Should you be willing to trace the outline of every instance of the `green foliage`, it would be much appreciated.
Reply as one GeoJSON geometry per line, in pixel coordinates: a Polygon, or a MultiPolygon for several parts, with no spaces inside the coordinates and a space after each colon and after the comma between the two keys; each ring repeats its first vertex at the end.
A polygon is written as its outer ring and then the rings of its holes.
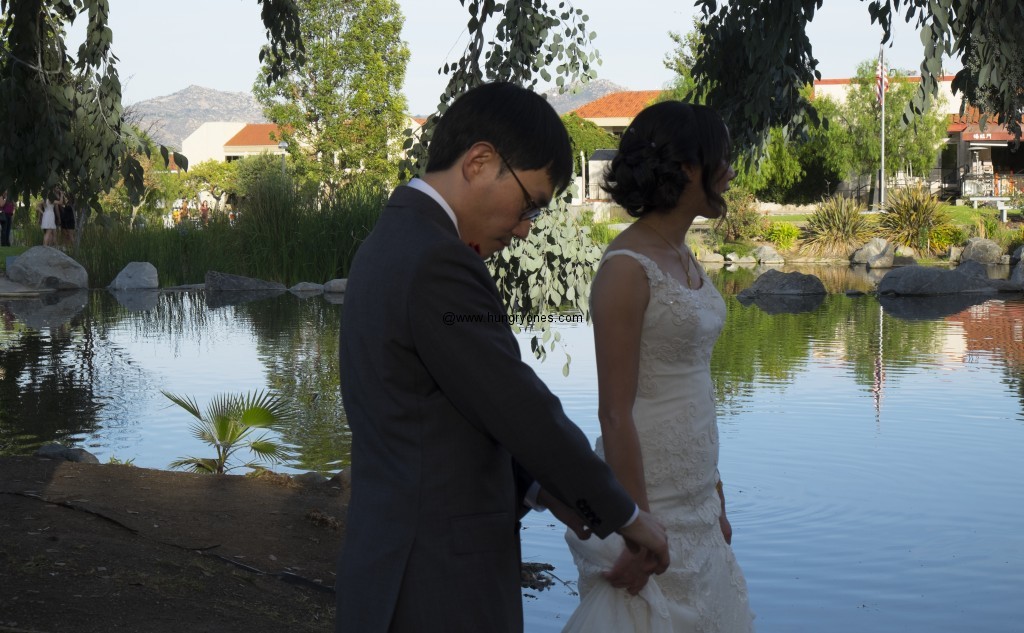
{"type": "Polygon", "coordinates": [[[932,230],[930,234],[930,242],[932,247],[932,251],[938,253],[948,252],[949,248],[955,246],[959,246],[966,242],[968,235],[967,231],[962,227],[950,223],[941,225],[932,230]]]}
{"type": "MultiPolygon", "coordinates": [[[[496,254],[488,262],[504,302],[512,313],[542,315],[568,308],[578,310],[588,317],[590,281],[602,254],[601,248],[593,242],[587,226],[576,221],[563,208],[539,216],[526,240],[519,240],[496,254]]],[[[532,343],[534,353],[540,358],[544,355],[543,343],[548,343],[550,330],[545,329],[543,342],[535,338],[532,343]]],[[[552,349],[555,341],[550,341],[552,349]]]]}
{"type": "Polygon", "coordinates": [[[774,245],[779,250],[786,251],[793,248],[800,236],[800,229],[795,225],[789,222],[769,222],[763,233],[763,237],[774,245]]]}
{"type": "MultiPolygon", "coordinates": [[[[121,85],[111,47],[113,33],[109,27],[108,0],[2,0],[0,7],[5,19],[0,22],[0,94],[5,95],[0,101],[0,188],[25,199],[61,185],[81,207],[99,208],[99,197],[123,178],[133,204],[144,195],[143,170],[137,155],[151,155],[150,149],[126,123],[121,96],[121,85]],[[73,57],[65,44],[69,26],[79,17],[87,20],[84,42],[73,57]]],[[[303,49],[298,27],[298,17],[293,0],[259,0],[270,46],[260,56],[269,52],[273,66],[270,74],[276,77],[289,65],[301,62],[303,49]]],[[[187,167],[187,159],[174,153],[178,166],[187,167]]],[[[162,146],[160,151],[166,164],[171,152],[162,146]]]]}
{"type": "Polygon", "coordinates": [[[386,200],[385,192],[375,182],[355,184],[338,190],[321,200],[308,193],[300,193],[287,178],[277,175],[257,182],[238,205],[237,239],[241,246],[238,252],[244,267],[251,276],[266,279],[301,280],[326,280],[346,275],[356,249],[372,228],[386,200]]]}
{"type": "MultiPolygon", "coordinates": [[[[592,64],[601,63],[597,50],[590,50],[597,33],[586,29],[590,17],[567,1],[560,1],[556,8],[531,0],[511,0],[501,3],[488,1],[463,3],[471,13],[467,25],[469,43],[459,59],[444,65],[438,72],[449,77],[448,84],[439,98],[438,113],[443,113],[457,97],[477,85],[490,81],[505,81],[531,89],[537,85],[539,78],[553,82],[561,92],[578,83],[586,83],[597,76],[592,64]]],[[[430,116],[421,130],[419,137],[406,139],[404,147],[409,157],[402,162],[401,173],[418,175],[425,167],[426,151],[438,116],[430,116]]]]}
{"type": "Polygon", "coordinates": [[[579,221],[583,232],[587,233],[593,243],[602,246],[607,246],[621,231],[616,229],[612,229],[609,223],[605,222],[594,222],[593,213],[588,211],[581,214],[579,221]]]}
{"type": "Polygon", "coordinates": [[[684,35],[677,32],[668,32],[675,45],[673,51],[664,57],[664,66],[675,74],[670,88],[659,95],[657,101],[676,100],[702,103],[701,95],[696,91],[696,87],[692,74],[692,69],[695,61],[696,53],[702,46],[698,20],[695,16],[692,25],[692,29],[684,35]]]}
{"type": "Polygon", "coordinates": [[[222,210],[230,194],[238,194],[238,171],[241,164],[246,163],[246,159],[228,162],[214,160],[209,160],[192,166],[184,180],[183,188],[187,198],[196,200],[201,192],[206,192],[215,198],[214,210],[222,210]]]}
{"type": "Polygon", "coordinates": [[[757,208],[757,201],[751,193],[740,187],[732,187],[726,193],[725,197],[728,207],[728,211],[723,218],[717,221],[712,231],[718,243],[748,241],[760,237],[764,229],[764,218],[757,208]]]}
{"type": "Polygon", "coordinates": [[[99,223],[83,236],[81,249],[75,258],[86,268],[93,286],[107,286],[124,266],[133,261],[148,261],[158,269],[162,286],[203,282],[206,271],[212,270],[293,284],[302,281],[322,282],[347,275],[355,251],[374,225],[385,201],[384,192],[374,185],[352,184],[319,201],[315,193],[303,192],[293,187],[279,172],[272,172],[263,180],[252,180],[250,195],[239,202],[237,218],[233,227],[224,214],[214,214],[206,225],[183,224],[167,229],[158,221],[134,228],[123,222],[99,223]]]}
{"type": "Polygon", "coordinates": [[[298,174],[331,192],[350,180],[353,173],[360,172],[362,180],[370,176],[385,185],[393,185],[397,177],[397,142],[406,126],[406,101],[401,92],[410,51],[401,38],[403,18],[396,0],[359,0],[341,3],[330,0],[298,0],[302,37],[306,47],[305,65],[292,70],[275,81],[268,81],[272,56],[264,59],[265,64],[253,88],[254,94],[263,105],[267,118],[281,126],[298,174]]]}
{"type": "Polygon", "coordinates": [[[113,455],[111,455],[106,463],[110,465],[118,465],[130,467],[135,467],[134,458],[129,458],[124,460],[120,459],[113,455]]]}
{"type": "Polygon", "coordinates": [[[609,133],[592,122],[581,118],[574,111],[561,116],[572,143],[573,151],[574,171],[578,174],[582,174],[582,165],[580,159],[580,152],[588,160],[595,150],[602,149],[615,149],[618,145],[618,141],[615,136],[609,133]]]}
{"type": "Polygon", "coordinates": [[[204,415],[194,400],[162,391],[166,397],[192,415],[197,420],[190,425],[191,434],[215,449],[215,458],[186,457],[172,462],[169,468],[189,470],[196,473],[221,474],[240,467],[255,468],[262,463],[279,463],[288,456],[287,450],[266,433],[256,437],[251,437],[256,429],[268,429],[288,424],[293,421],[296,412],[280,397],[263,391],[241,395],[222,394],[212,399],[204,415]],[[233,464],[232,459],[241,449],[248,449],[256,459],[242,464],[233,464]]]}
{"type": "MultiPolygon", "coordinates": [[[[706,103],[721,112],[740,147],[764,147],[771,128],[782,126],[788,137],[799,137],[818,122],[817,111],[799,91],[820,76],[806,29],[821,3],[798,0],[735,0],[725,3],[714,0],[696,0],[704,17],[701,28],[702,43],[692,70],[695,83],[706,88],[706,103]]],[[[903,111],[906,123],[923,113],[938,94],[938,82],[943,73],[943,54],[965,62],[953,81],[953,89],[965,92],[975,105],[980,105],[979,94],[990,92],[997,97],[988,101],[991,114],[1009,125],[1022,119],[1021,96],[1024,92],[1017,55],[1020,39],[1017,29],[1024,20],[1024,3],[982,0],[920,2],[916,0],[872,0],[866,4],[872,20],[883,27],[883,44],[890,40],[892,15],[902,15],[907,22],[919,26],[923,48],[920,84],[903,111]],[[977,63],[969,63],[968,52],[977,52],[977,63]]]]}
{"type": "Polygon", "coordinates": [[[945,213],[939,200],[923,187],[919,186],[891,190],[880,218],[879,227],[883,236],[893,243],[914,248],[921,252],[929,252],[934,253],[940,250],[931,242],[931,234],[937,227],[950,224],[950,218],[945,213]]]}
{"type": "Polygon", "coordinates": [[[874,226],[858,207],[856,201],[839,196],[833,196],[823,200],[808,219],[806,230],[805,245],[809,251],[821,255],[846,256],[870,238],[874,230],[874,226]]]}
{"type": "MultiPolygon", "coordinates": [[[[916,87],[907,81],[905,73],[897,72],[890,78],[890,86],[886,96],[885,128],[886,142],[886,175],[891,177],[901,170],[911,175],[925,175],[935,163],[937,151],[946,136],[947,118],[936,108],[916,117],[912,126],[902,124],[901,113],[912,101],[916,87]]],[[[859,65],[852,89],[848,92],[845,103],[840,106],[837,122],[845,128],[847,144],[850,150],[848,168],[852,173],[861,174],[875,173],[879,169],[881,150],[879,109],[875,89],[875,60],[866,60],[859,65]]]]}

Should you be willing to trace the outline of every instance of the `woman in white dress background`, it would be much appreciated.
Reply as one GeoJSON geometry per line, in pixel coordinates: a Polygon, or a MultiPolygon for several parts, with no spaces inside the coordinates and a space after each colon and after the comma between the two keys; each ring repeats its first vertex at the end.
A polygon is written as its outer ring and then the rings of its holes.
{"type": "Polygon", "coordinates": [[[664,574],[652,577],[646,553],[628,551],[620,537],[581,540],[570,530],[565,534],[578,568],[581,604],[565,627],[565,632],[748,633],[753,630],[745,580],[730,547],[732,535],[718,470],[718,435],[709,359],[726,317],[725,303],[685,244],[686,233],[697,215],[717,220],[727,212],[723,195],[735,174],[730,164],[730,135],[720,117],[707,107],[672,101],[652,105],[639,114],[623,135],[618,152],[606,175],[606,191],[637,220],[609,245],[593,283],[591,297],[598,375],[601,436],[596,448],[640,507],[653,513],[667,528],[672,563],[664,574]]]}
{"type": "Polygon", "coordinates": [[[53,246],[55,242],[55,234],[57,226],[56,219],[55,202],[56,198],[53,194],[49,194],[39,203],[40,222],[40,226],[43,232],[43,246],[53,246]]]}

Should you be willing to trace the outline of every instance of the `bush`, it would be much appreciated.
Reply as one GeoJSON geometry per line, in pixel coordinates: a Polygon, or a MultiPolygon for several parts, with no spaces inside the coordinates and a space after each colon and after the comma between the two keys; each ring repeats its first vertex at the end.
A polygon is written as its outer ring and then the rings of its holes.
{"type": "Polygon", "coordinates": [[[609,223],[603,222],[594,222],[592,211],[582,212],[579,218],[579,223],[589,235],[592,241],[596,244],[603,246],[608,245],[621,231],[611,228],[609,223]]]}
{"type": "Polygon", "coordinates": [[[892,191],[882,212],[880,227],[882,235],[895,244],[914,248],[923,253],[928,252],[934,253],[940,251],[932,243],[932,233],[939,227],[950,224],[951,219],[942,206],[941,201],[922,186],[896,189],[892,191]]]}
{"type": "Polygon", "coordinates": [[[847,256],[871,237],[875,230],[873,223],[860,210],[856,201],[839,196],[832,196],[822,200],[808,219],[805,244],[810,251],[820,255],[838,255],[847,256]]]}
{"type": "Polygon", "coordinates": [[[748,241],[754,240],[762,235],[765,227],[765,219],[757,209],[757,202],[752,194],[740,188],[732,188],[724,195],[729,208],[725,216],[716,223],[712,230],[717,243],[748,241]]]}
{"type": "Polygon", "coordinates": [[[800,229],[795,225],[788,222],[767,222],[768,226],[763,233],[763,238],[772,243],[777,249],[785,251],[792,249],[796,242],[800,236],[800,229]]]}
{"type": "Polygon", "coordinates": [[[962,245],[968,238],[967,231],[963,228],[953,224],[945,224],[934,229],[931,233],[930,241],[933,250],[940,253],[948,251],[949,247],[962,245]]]}

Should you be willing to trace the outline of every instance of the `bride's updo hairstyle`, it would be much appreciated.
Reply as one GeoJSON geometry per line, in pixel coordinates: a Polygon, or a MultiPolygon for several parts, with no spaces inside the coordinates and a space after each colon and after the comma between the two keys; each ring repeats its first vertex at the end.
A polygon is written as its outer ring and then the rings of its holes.
{"type": "Polygon", "coordinates": [[[604,190],[633,217],[640,217],[649,212],[665,210],[674,207],[690,181],[682,165],[694,165],[702,168],[702,185],[711,204],[725,213],[727,203],[711,186],[730,159],[730,140],[727,128],[718,114],[709,107],[676,101],[665,101],[645,108],[622,135],[618,151],[606,172],[604,190]]]}

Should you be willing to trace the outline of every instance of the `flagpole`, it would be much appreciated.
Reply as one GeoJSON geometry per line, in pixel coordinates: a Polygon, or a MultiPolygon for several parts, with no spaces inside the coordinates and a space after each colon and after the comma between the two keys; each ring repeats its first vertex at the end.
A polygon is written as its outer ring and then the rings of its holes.
{"type": "Polygon", "coordinates": [[[886,83],[884,57],[884,47],[880,45],[879,62],[879,76],[877,79],[877,86],[881,108],[881,158],[880,181],[880,206],[884,208],[886,201],[885,155],[885,95],[887,86],[886,83]]]}

